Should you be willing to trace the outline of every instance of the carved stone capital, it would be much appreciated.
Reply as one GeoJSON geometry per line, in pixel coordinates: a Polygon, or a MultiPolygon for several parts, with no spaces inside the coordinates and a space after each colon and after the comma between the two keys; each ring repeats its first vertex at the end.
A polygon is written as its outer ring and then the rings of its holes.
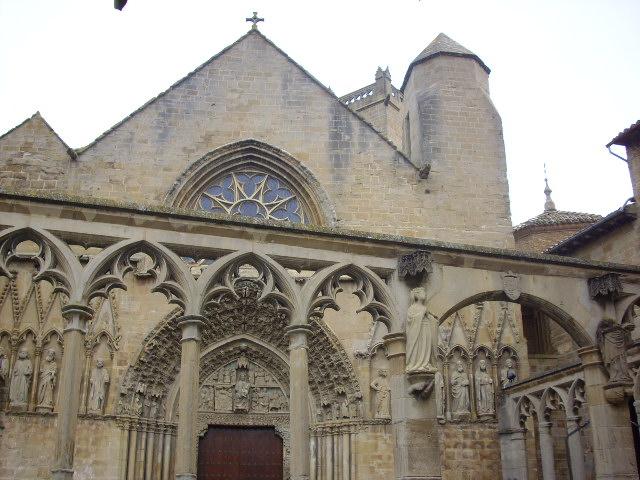
{"type": "Polygon", "coordinates": [[[610,299],[615,298],[623,292],[623,288],[621,283],[619,274],[612,273],[588,279],[589,293],[592,299],[610,299]]]}
{"type": "Polygon", "coordinates": [[[415,276],[424,273],[428,274],[433,271],[432,262],[432,256],[430,252],[423,250],[417,250],[412,253],[400,256],[398,260],[398,274],[401,278],[405,278],[407,276],[415,276]]]}
{"type": "Polygon", "coordinates": [[[185,315],[177,318],[178,323],[176,324],[182,329],[182,337],[181,341],[187,341],[191,340],[200,341],[201,339],[200,332],[200,328],[204,323],[205,317],[200,315],[185,315]]]}
{"type": "Polygon", "coordinates": [[[307,336],[312,332],[312,328],[306,325],[291,325],[285,328],[285,334],[289,339],[290,345],[288,350],[293,350],[301,348],[307,348],[307,336]]]}
{"type": "Polygon", "coordinates": [[[391,358],[393,357],[402,355],[402,356],[406,355],[406,337],[404,333],[400,332],[401,333],[396,333],[388,334],[383,337],[384,344],[386,349],[387,358],[391,358]]]}
{"type": "Polygon", "coordinates": [[[67,304],[62,307],[61,312],[63,316],[67,321],[64,331],[78,330],[85,335],[87,331],[87,324],[94,314],[94,312],[92,308],[86,305],[78,304],[67,304]]]}

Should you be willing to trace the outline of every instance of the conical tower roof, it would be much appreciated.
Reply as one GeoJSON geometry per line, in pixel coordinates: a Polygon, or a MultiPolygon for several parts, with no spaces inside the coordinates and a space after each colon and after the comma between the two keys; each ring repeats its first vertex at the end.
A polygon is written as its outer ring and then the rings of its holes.
{"type": "Polygon", "coordinates": [[[482,68],[488,73],[490,73],[490,69],[478,56],[443,33],[440,33],[412,62],[409,66],[403,83],[402,90],[404,90],[412,69],[416,65],[426,61],[437,56],[444,55],[471,58],[477,61],[482,68]]]}

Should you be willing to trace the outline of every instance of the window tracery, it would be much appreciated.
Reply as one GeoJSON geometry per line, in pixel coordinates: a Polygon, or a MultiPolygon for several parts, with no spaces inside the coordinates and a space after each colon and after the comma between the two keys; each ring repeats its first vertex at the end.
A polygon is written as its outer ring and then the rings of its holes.
{"type": "Polygon", "coordinates": [[[309,219],[302,201],[290,186],[282,179],[274,175],[257,171],[244,170],[226,174],[218,178],[203,191],[198,200],[198,204],[203,210],[231,215],[237,215],[267,220],[288,221],[295,223],[308,223],[309,219]]]}

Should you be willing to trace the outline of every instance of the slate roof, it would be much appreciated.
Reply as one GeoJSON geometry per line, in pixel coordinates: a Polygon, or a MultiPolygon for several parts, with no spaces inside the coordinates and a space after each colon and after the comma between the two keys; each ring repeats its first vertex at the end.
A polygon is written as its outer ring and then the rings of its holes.
{"type": "Polygon", "coordinates": [[[612,145],[618,145],[627,146],[633,142],[640,142],[640,120],[639,120],[621,132],[605,146],[608,148],[612,145]]]}
{"type": "Polygon", "coordinates": [[[585,213],[553,210],[548,210],[518,225],[514,228],[514,232],[520,231],[532,227],[557,225],[580,224],[592,224],[599,221],[603,218],[601,215],[585,213]]]}
{"type": "Polygon", "coordinates": [[[470,58],[476,60],[489,75],[490,69],[478,56],[443,33],[440,33],[411,63],[407,70],[401,89],[403,91],[408,81],[411,71],[414,66],[437,56],[444,55],[470,58]]]}

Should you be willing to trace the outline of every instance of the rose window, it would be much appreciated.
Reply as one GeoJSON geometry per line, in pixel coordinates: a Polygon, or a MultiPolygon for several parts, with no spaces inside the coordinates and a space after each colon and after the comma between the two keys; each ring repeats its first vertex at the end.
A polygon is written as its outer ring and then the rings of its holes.
{"type": "Polygon", "coordinates": [[[271,220],[288,221],[295,223],[307,223],[308,220],[300,200],[287,183],[273,175],[254,171],[244,171],[231,173],[221,177],[207,187],[198,200],[199,206],[204,210],[219,213],[271,220]]]}

